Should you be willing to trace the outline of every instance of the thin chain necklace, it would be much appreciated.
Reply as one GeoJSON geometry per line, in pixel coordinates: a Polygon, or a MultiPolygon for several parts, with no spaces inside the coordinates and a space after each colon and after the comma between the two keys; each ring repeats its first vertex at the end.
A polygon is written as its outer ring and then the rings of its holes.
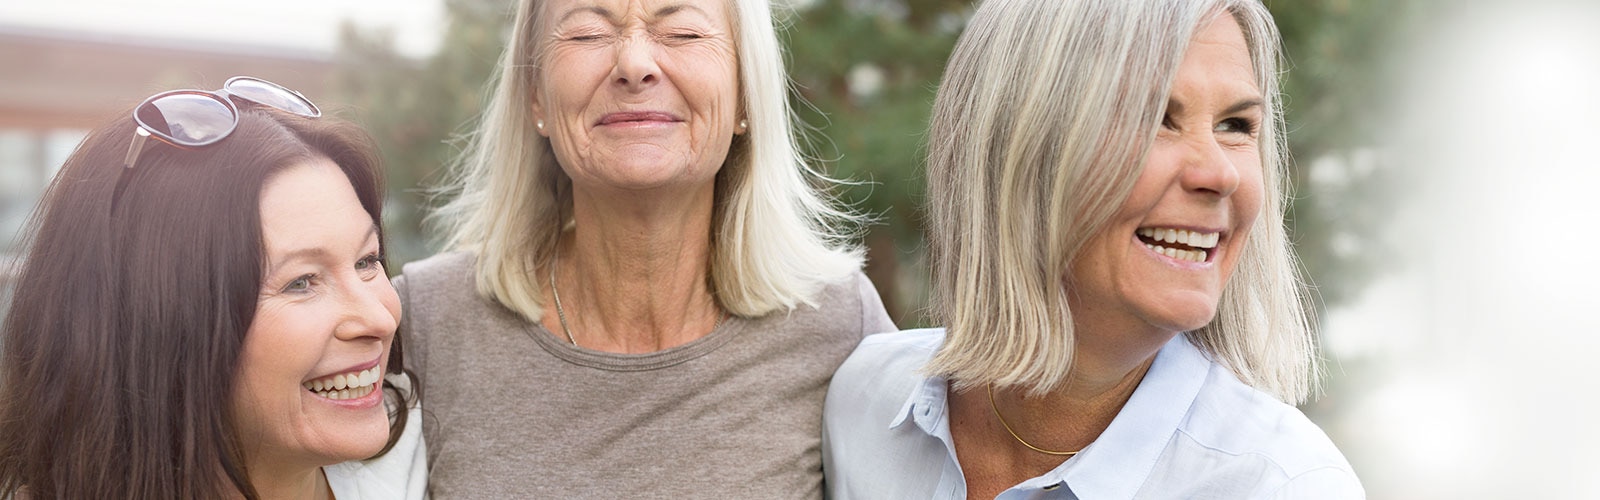
{"type": "Polygon", "coordinates": [[[557,312],[559,321],[566,336],[571,344],[576,347],[577,343],[568,325],[568,322],[565,316],[558,290],[556,287],[556,270],[559,254],[559,242],[555,247],[550,264],[549,281],[557,312]]]}
{"type": "Polygon", "coordinates": [[[997,419],[1005,429],[1015,440],[1031,450],[1049,455],[1070,457],[1079,453],[1082,450],[1074,451],[1056,451],[1046,450],[1032,445],[1024,440],[1018,435],[1014,431],[1005,420],[1001,414],[995,402],[993,391],[993,384],[987,385],[989,401],[997,419]]]}
{"type": "MultiPolygon", "coordinates": [[[[559,321],[564,333],[569,341],[574,347],[578,346],[572,333],[565,315],[558,289],[556,285],[556,265],[559,255],[559,244],[557,244],[552,256],[550,263],[549,281],[559,321]]],[[[716,330],[726,318],[727,314],[720,311],[713,325],[712,331],[716,330]]]]}

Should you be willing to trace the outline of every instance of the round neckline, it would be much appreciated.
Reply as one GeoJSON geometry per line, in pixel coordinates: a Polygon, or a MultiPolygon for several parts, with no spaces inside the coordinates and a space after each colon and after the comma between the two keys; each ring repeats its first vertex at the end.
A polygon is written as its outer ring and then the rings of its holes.
{"type": "Polygon", "coordinates": [[[558,358],[573,364],[602,370],[624,372],[648,371],[666,368],[703,356],[725,345],[743,331],[746,321],[738,316],[731,315],[705,336],[681,345],[658,351],[646,353],[615,353],[584,348],[564,341],[539,323],[524,321],[524,333],[545,351],[558,358]]]}

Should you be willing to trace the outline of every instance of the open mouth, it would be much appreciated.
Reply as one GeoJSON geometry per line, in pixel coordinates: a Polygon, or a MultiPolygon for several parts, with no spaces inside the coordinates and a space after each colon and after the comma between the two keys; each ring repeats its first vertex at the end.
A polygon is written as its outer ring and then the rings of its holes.
{"type": "Polygon", "coordinates": [[[1136,233],[1139,240],[1148,248],[1157,253],[1174,259],[1199,263],[1208,262],[1214,252],[1220,238],[1220,232],[1203,233],[1179,229],[1150,227],[1137,229],[1136,233]]]}
{"type": "Polygon", "coordinates": [[[335,400],[356,399],[366,396],[375,390],[382,377],[379,366],[374,366],[365,370],[339,374],[310,381],[303,384],[306,389],[322,397],[335,400]]]}

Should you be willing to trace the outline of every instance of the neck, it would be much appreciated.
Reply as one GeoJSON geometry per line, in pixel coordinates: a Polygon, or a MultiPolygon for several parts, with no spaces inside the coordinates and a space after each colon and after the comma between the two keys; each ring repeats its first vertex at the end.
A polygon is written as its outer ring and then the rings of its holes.
{"type": "MultiPolygon", "coordinates": [[[[1068,457],[1038,452],[1016,441],[1054,452],[1076,452],[1096,441],[1120,412],[1143,379],[1161,346],[1175,334],[1131,325],[1095,324],[1093,313],[1074,315],[1076,347],[1071,371],[1062,386],[1040,395],[1030,395],[1026,387],[994,388],[992,404],[985,386],[950,394],[949,404],[952,439],[968,485],[969,498],[992,498],[1010,486],[1058,467],[1068,457]],[[1003,426],[996,417],[996,412],[1005,418],[1003,426]]],[[[1088,313],[1097,309],[1074,305],[1073,310],[1088,313]]]]}
{"type": "Polygon", "coordinates": [[[1076,317],[1075,328],[1077,341],[1071,372],[1062,386],[1048,393],[1029,395],[1026,388],[995,389],[995,406],[1017,434],[1034,446],[1059,451],[1076,451],[1093,442],[1109,425],[1129,399],[1152,364],[1157,353],[1176,333],[1122,325],[1096,324],[1089,313],[1076,317]]]}
{"type": "MultiPolygon", "coordinates": [[[[998,411],[1018,437],[1037,447],[1054,451],[1078,451],[1095,441],[1109,426],[1136,389],[1153,360],[1153,355],[1138,364],[1121,369],[1097,373],[1080,373],[1077,367],[1061,389],[1039,395],[1028,394],[1025,388],[994,388],[993,411],[998,411]]],[[[1025,455],[1035,452],[1018,443],[1017,453],[1025,455]]],[[[1007,435],[1007,439],[1017,439],[1007,435]]]]}
{"type": "Polygon", "coordinates": [[[333,496],[320,466],[286,466],[267,463],[252,463],[248,469],[251,483],[260,498],[316,500],[331,500],[333,496]]]}
{"type": "MultiPolygon", "coordinates": [[[[584,348],[629,353],[654,352],[690,342],[708,334],[722,314],[708,286],[713,185],[709,184],[682,195],[597,196],[574,189],[574,229],[563,235],[556,263],[556,289],[561,294],[562,308],[574,340],[584,348]]],[[[559,336],[566,338],[557,314],[545,314],[544,325],[559,336]]]]}

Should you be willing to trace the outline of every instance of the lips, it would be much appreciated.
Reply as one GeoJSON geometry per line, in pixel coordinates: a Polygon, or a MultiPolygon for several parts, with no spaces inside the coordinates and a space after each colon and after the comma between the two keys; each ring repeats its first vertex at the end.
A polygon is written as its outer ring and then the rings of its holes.
{"type": "Polygon", "coordinates": [[[635,123],[645,124],[646,123],[667,123],[683,121],[670,113],[651,111],[643,111],[641,112],[626,112],[610,113],[601,117],[596,125],[611,125],[635,123]]]}

